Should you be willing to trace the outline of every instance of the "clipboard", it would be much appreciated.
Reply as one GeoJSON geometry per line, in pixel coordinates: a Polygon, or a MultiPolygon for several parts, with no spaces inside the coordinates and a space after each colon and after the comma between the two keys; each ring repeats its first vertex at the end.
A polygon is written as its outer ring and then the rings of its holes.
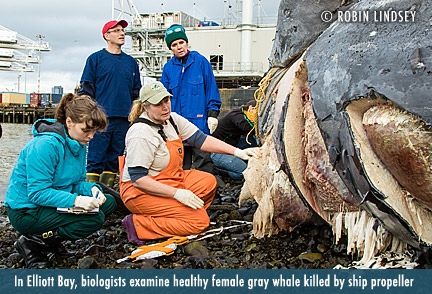
{"type": "Polygon", "coordinates": [[[79,207],[73,207],[71,208],[57,208],[56,212],[57,211],[59,213],[78,214],[98,214],[99,212],[99,208],[94,208],[94,209],[89,211],[79,207]]]}

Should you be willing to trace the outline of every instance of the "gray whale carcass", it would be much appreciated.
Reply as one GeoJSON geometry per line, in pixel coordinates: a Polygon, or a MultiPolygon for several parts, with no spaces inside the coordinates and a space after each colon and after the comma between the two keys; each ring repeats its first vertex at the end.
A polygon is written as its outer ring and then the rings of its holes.
{"type": "Polygon", "coordinates": [[[377,22],[373,20],[355,23],[335,21],[307,48],[306,52],[284,69],[275,67],[268,74],[264,98],[259,99],[259,133],[263,143],[264,160],[251,161],[246,171],[243,198],[254,197],[262,207],[254,219],[254,231],[258,236],[275,233],[280,229],[309,221],[311,214],[302,218],[295,211],[311,210],[331,224],[337,240],[342,231],[348,234],[348,250],[363,252],[365,260],[383,249],[395,250],[409,244],[417,248],[432,245],[432,232],[426,228],[432,224],[432,134],[431,130],[432,118],[432,34],[431,30],[432,6],[430,1],[370,1],[360,1],[347,11],[388,11],[406,11],[415,16],[415,22],[377,22]],[[274,177],[265,183],[278,189],[276,195],[257,196],[264,188],[253,182],[259,172],[269,172],[270,166],[274,177]],[[285,211],[282,201],[290,200],[290,209],[285,211]],[[287,193],[280,197],[282,188],[287,193]],[[296,196],[302,201],[294,201],[296,196]]]}

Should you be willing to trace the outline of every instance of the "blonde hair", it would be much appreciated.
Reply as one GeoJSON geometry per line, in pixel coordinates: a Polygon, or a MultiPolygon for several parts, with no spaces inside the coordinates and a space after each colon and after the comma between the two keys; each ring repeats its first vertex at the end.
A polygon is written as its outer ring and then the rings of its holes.
{"type": "Polygon", "coordinates": [[[55,111],[54,118],[59,122],[64,125],[66,124],[66,120],[68,117],[75,123],[85,123],[88,130],[105,130],[107,125],[107,118],[105,113],[101,106],[96,103],[90,96],[84,95],[80,96],[76,94],[68,93],[62,97],[55,111]]]}
{"type": "Polygon", "coordinates": [[[148,101],[144,102],[144,103],[139,100],[135,100],[134,104],[130,112],[128,119],[129,122],[132,123],[145,111],[145,107],[147,107],[151,104],[148,101]]]}

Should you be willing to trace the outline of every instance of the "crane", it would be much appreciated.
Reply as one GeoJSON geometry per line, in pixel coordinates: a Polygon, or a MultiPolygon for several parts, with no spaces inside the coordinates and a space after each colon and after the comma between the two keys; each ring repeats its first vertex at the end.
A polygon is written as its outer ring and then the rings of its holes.
{"type": "Polygon", "coordinates": [[[47,42],[42,42],[42,40],[34,41],[11,30],[1,25],[0,26],[0,70],[6,71],[10,71],[33,72],[34,70],[30,64],[40,64],[40,51],[47,52],[51,50],[51,48],[47,42]]]}

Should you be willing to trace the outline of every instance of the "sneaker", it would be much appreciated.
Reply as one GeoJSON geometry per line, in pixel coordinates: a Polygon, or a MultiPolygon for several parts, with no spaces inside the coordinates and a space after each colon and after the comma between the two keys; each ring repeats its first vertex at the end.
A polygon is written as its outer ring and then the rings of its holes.
{"type": "Polygon", "coordinates": [[[133,242],[140,246],[146,244],[146,241],[139,239],[137,235],[133,221],[133,216],[132,214],[128,214],[122,221],[122,226],[126,229],[128,241],[131,242],[133,242]]]}

